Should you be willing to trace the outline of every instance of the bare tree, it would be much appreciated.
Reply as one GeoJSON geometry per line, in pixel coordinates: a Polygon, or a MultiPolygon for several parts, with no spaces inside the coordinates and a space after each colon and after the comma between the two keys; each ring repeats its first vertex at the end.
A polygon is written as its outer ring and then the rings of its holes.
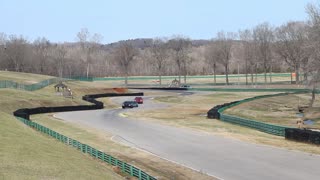
{"type": "Polygon", "coordinates": [[[125,75],[125,83],[126,87],[128,83],[128,77],[129,67],[132,62],[133,61],[135,56],[138,54],[138,50],[136,49],[130,44],[126,42],[122,42],[118,48],[117,48],[115,52],[115,56],[116,60],[120,66],[123,70],[125,75]]]}
{"type": "Polygon", "coordinates": [[[305,23],[303,22],[289,22],[276,29],[276,34],[275,51],[280,57],[284,59],[287,64],[292,68],[294,69],[296,77],[296,84],[300,83],[299,82],[299,73],[301,66],[302,62],[308,60],[308,54],[305,49],[308,40],[307,27],[305,23]]]}
{"type": "Polygon", "coordinates": [[[48,66],[47,61],[49,54],[48,56],[50,46],[50,42],[44,36],[43,38],[39,38],[35,40],[33,44],[34,44],[36,57],[38,59],[39,63],[36,65],[39,66],[39,73],[41,74],[45,74],[48,66]]]}
{"type": "Polygon", "coordinates": [[[218,48],[214,41],[212,40],[207,46],[204,53],[205,58],[208,65],[212,69],[214,77],[214,85],[216,85],[216,81],[217,67],[218,59],[220,59],[220,53],[218,52],[218,48]]]}
{"type": "MultiPolygon", "coordinates": [[[[254,40],[258,47],[258,53],[261,60],[264,71],[264,75],[265,83],[267,82],[267,73],[269,69],[270,74],[272,69],[271,64],[272,56],[271,45],[274,40],[273,31],[272,27],[267,23],[263,23],[255,27],[253,31],[254,40]]],[[[271,76],[270,75],[270,80],[271,80],[271,76]]]]}
{"type": "Polygon", "coordinates": [[[229,71],[229,66],[231,57],[231,53],[234,37],[235,39],[235,34],[233,33],[226,33],[222,31],[220,32],[218,32],[216,39],[217,51],[218,62],[222,65],[224,66],[225,73],[226,77],[226,84],[229,85],[229,77],[228,79],[229,71]]]}
{"type": "Polygon", "coordinates": [[[153,62],[156,67],[157,71],[158,71],[159,81],[160,86],[162,85],[162,81],[161,76],[163,75],[163,71],[166,65],[166,61],[167,61],[169,55],[168,53],[168,49],[167,44],[163,41],[165,40],[159,39],[154,39],[150,48],[151,53],[153,57],[153,62]]]}
{"type": "Polygon", "coordinates": [[[86,76],[89,77],[90,69],[91,64],[93,63],[93,59],[92,55],[97,51],[101,42],[103,38],[103,36],[97,33],[96,33],[91,37],[89,32],[87,28],[82,28],[81,31],[77,33],[77,38],[80,44],[81,48],[85,55],[84,56],[84,61],[86,62],[87,66],[86,72],[86,76]]]}
{"type": "Polygon", "coordinates": [[[13,66],[15,71],[17,71],[18,72],[23,70],[22,67],[25,59],[26,49],[28,44],[27,40],[22,37],[23,36],[18,37],[14,35],[10,35],[9,38],[8,42],[6,44],[6,54],[9,61],[13,66]]]}
{"type": "Polygon", "coordinates": [[[307,69],[311,75],[311,79],[310,80],[309,85],[312,86],[312,95],[309,106],[312,107],[313,103],[314,103],[316,90],[320,84],[320,32],[320,6],[318,5],[312,4],[308,4],[306,8],[308,13],[310,22],[309,37],[309,41],[308,48],[309,46],[311,51],[309,51],[311,55],[310,58],[310,62],[307,69]]]}
{"type": "Polygon", "coordinates": [[[5,65],[4,61],[6,60],[6,53],[5,53],[7,46],[6,48],[7,37],[5,33],[0,33],[0,69],[1,69],[6,66],[5,65]]]}
{"type": "Polygon", "coordinates": [[[174,56],[173,58],[178,68],[179,83],[181,83],[181,74],[183,74],[185,83],[186,83],[187,68],[188,54],[189,49],[190,51],[191,42],[190,40],[181,36],[176,37],[176,38],[169,40],[168,44],[170,48],[174,51],[174,56]]]}
{"type": "Polygon", "coordinates": [[[57,72],[57,73],[61,79],[63,76],[63,72],[65,64],[66,56],[67,51],[64,45],[65,44],[57,44],[55,47],[53,54],[56,66],[57,72]]]}
{"type": "Polygon", "coordinates": [[[242,42],[242,55],[245,62],[245,69],[246,85],[248,85],[248,76],[249,70],[250,68],[251,78],[251,84],[253,84],[253,77],[255,65],[257,64],[257,59],[255,59],[256,52],[256,48],[255,44],[253,40],[253,35],[252,30],[247,29],[243,31],[239,31],[239,35],[240,39],[242,42]]]}

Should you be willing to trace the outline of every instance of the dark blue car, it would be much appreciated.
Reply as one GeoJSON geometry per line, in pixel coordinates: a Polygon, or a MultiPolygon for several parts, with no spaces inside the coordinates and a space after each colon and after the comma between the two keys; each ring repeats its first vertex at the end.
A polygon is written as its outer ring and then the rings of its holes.
{"type": "Polygon", "coordinates": [[[123,102],[122,106],[123,110],[125,108],[131,108],[138,107],[138,103],[135,101],[125,101],[126,102],[123,102]]]}

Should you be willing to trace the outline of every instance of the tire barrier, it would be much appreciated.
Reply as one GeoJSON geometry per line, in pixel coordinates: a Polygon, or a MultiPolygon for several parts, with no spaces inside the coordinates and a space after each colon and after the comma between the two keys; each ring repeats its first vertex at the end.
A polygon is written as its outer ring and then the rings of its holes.
{"type": "Polygon", "coordinates": [[[54,112],[78,111],[83,110],[90,110],[103,109],[104,105],[102,102],[96,100],[96,98],[106,97],[125,96],[143,96],[143,93],[127,93],[123,94],[112,93],[108,93],[104,94],[100,94],[86,95],[81,98],[88,102],[93,103],[93,105],[66,106],[54,107],[45,107],[29,108],[19,109],[12,113],[18,120],[30,127],[38,131],[48,135],[67,145],[68,145],[78,150],[104,162],[105,163],[115,166],[121,170],[121,172],[130,174],[130,175],[139,179],[140,180],[156,180],[156,178],[150,175],[136,167],[118,159],[101,151],[86,144],[80,142],[74,139],[70,138],[48,128],[30,120],[30,115],[34,114],[38,114],[54,112]]]}
{"type": "Polygon", "coordinates": [[[233,102],[227,103],[220,105],[218,105],[214,107],[207,112],[207,117],[211,119],[220,119],[220,113],[218,111],[219,109],[230,105],[236,103],[240,102],[239,101],[235,101],[233,102]]]}
{"type": "Polygon", "coordinates": [[[313,144],[320,145],[320,133],[319,131],[315,131],[304,129],[291,128],[287,128],[286,130],[285,128],[285,138],[288,140],[292,140],[300,142],[304,142],[313,144]]]}
{"type": "Polygon", "coordinates": [[[111,93],[107,93],[105,94],[100,94],[86,95],[82,97],[82,99],[88,102],[93,103],[93,105],[88,105],[70,106],[66,106],[50,107],[46,107],[28,108],[20,109],[16,110],[13,114],[18,117],[24,118],[28,120],[30,120],[30,115],[34,114],[38,114],[56,112],[76,111],[89,110],[103,109],[104,106],[102,102],[95,100],[97,98],[106,97],[125,96],[143,96],[143,93],[129,93],[123,94],[111,93]]]}
{"type": "MultiPolygon", "coordinates": [[[[236,101],[229,103],[224,104],[222,105],[218,105],[214,107],[207,112],[207,117],[212,119],[214,118],[219,119],[223,121],[243,126],[255,129],[260,131],[279,136],[285,136],[285,129],[289,127],[277,125],[260,122],[255,120],[228,115],[223,113],[226,109],[233,107],[242,103],[243,103],[259,99],[272,97],[288,95],[290,93],[278,93],[280,94],[265,95],[248,98],[240,101],[236,101]]],[[[299,93],[305,93],[303,92],[296,92],[296,94],[299,93]]]]}
{"type": "Polygon", "coordinates": [[[155,87],[150,87],[142,88],[144,87],[138,88],[129,87],[128,89],[133,89],[148,90],[169,90],[167,91],[172,90],[188,90],[188,88],[181,88],[169,87],[165,88],[155,87]]]}

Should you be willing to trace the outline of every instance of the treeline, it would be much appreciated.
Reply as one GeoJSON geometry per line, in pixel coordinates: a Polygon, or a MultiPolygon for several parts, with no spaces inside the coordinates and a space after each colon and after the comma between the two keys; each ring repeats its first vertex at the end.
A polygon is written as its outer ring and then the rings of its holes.
{"type": "Polygon", "coordinates": [[[178,75],[180,82],[186,82],[186,75],[209,75],[226,74],[226,83],[229,84],[228,75],[232,73],[239,73],[246,74],[248,84],[255,82],[255,73],[265,73],[264,82],[272,82],[272,76],[267,75],[276,72],[296,72],[296,84],[303,80],[317,85],[320,74],[319,52],[320,40],[320,7],[314,4],[310,4],[306,7],[309,18],[305,21],[294,21],[288,22],[278,27],[274,27],[267,23],[263,23],[251,29],[240,30],[236,32],[219,32],[212,40],[195,41],[183,36],[176,36],[168,38],[143,39],[122,41],[106,45],[101,44],[103,36],[99,34],[92,34],[85,28],[76,34],[77,43],[54,43],[43,37],[30,42],[23,36],[0,34],[0,70],[37,73],[63,77],[84,76],[104,77],[108,76],[157,75],[161,81],[161,75],[178,75]]]}

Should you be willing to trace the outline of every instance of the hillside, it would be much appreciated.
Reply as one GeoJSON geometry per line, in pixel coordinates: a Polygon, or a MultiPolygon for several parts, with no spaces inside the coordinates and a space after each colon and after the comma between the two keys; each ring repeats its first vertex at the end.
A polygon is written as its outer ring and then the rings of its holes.
{"type": "MultiPolygon", "coordinates": [[[[1,99],[0,104],[0,119],[1,123],[0,130],[0,175],[1,179],[121,179],[121,177],[112,171],[110,166],[103,165],[98,161],[87,156],[74,149],[67,146],[26,126],[17,120],[11,113],[18,108],[57,105],[73,105],[83,103],[80,99],[68,99],[55,95],[52,85],[40,90],[31,92],[9,89],[0,89],[0,95],[1,99]]],[[[44,76],[31,74],[17,73],[6,72],[0,71],[0,80],[6,79],[13,80],[20,82],[37,82],[48,78],[48,76],[44,76]]],[[[80,86],[70,82],[75,87],[75,92],[78,97],[87,92],[81,92],[76,89],[80,86]]],[[[86,89],[93,92],[102,92],[102,90],[91,88],[86,89]]]]}

